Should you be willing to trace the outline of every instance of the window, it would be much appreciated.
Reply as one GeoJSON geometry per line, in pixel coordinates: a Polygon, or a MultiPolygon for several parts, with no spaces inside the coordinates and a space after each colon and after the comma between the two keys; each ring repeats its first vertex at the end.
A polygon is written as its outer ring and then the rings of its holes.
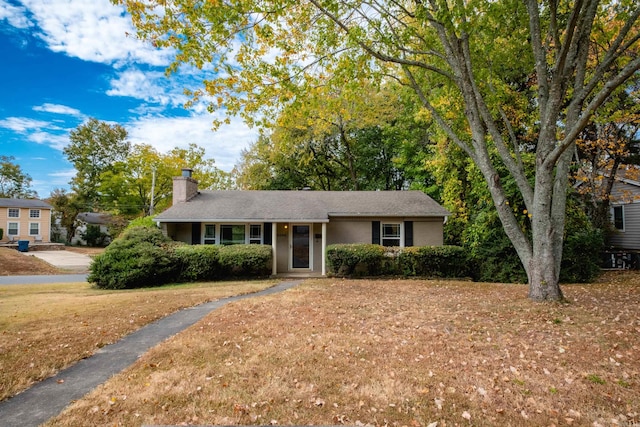
{"type": "Polygon", "coordinates": [[[19,223],[17,222],[9,222],[7,228],[7,235],[10,236],[18,236],[19,234],[19,223]]]}
{"type": "Polygon", "coordinates": [[[38,209],[30,209],[29,216],[31,218],[40,218],[40,210],[38,209]]]}
{"type": "Polygon", "coordinates": [[[401,246],[401,224],[397,223],[393,224],[382,224],[382,246],[401,246]]]}
{"type": "Polygon", "coordinates": [[[241,244],[245,243],[245,224],[240,224],[238,225],[220,225],[220,244],[224,245],[241,244]]]}
{"type": "Polygon", "coordinates": [[[259,224],[254,224],[250,225],[250,230],[249,243],[252,244],[262,244],[262,226],[259,224]]]}
{"type": "Polygon", "coordinates": [[[216,228],[215,224],[205,224],[205,229],[203,243],[206,244],[214,244],[216,243],[215,238],[216,240],[216,228]]]}
{"type": "Polygon", "coordinates": [[[624,231],[624,207],[622,206],[615,206],[613,207],[612,208],[612,218],[614,227],[618,230],[623,231],[624,231]]]}
{"type": "Polygon", "coordinates": [[[34,236],[36,236],[40,234],[40,223],[29,223],[29,235],[34,236]]]}
{"type": "Polygon", "coordinates": [[[8,211],[8,217],[11,218],[19,218],[19,216],[20,210],[17,208],[9,208],[8,211]]]}

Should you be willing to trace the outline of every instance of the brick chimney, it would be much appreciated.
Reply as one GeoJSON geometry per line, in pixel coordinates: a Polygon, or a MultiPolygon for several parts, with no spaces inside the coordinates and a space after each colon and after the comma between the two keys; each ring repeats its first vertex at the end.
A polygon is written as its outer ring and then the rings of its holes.
{"type": "Polygon", "coordinates": [[[182,168],[182,176],[176,177],[173,178],[173,205],[180,203],[186,202],[198,194],[198,182],[192,178],[192,169],[186,168],[182,168]]]}

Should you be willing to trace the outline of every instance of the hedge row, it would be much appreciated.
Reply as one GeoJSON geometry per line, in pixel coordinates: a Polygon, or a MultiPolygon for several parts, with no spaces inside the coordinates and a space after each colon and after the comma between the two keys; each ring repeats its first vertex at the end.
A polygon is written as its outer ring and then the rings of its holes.
{"type": "Polygon", "coordinates": [[[104,252],[96,257],[90,267],[88,281],[103,289],[126,289],[161,285],[172,282],[184,282],[206,280],[213,280],[236,277],[264,277],[271,273],[272,258],[271,247],[263,245],[243,245],[223,246],[201,245],[193,246],[172,241],[158,229],[153,227],[133,227],[126,230],[106,248],[104,252]]]}
{"type": "Polygon", "coordinates": [[[391,275],[441,277],[469,277],[473,275],[473,268],[466,251],[462,247],[454,246],[433,246],[400,248],[396,247],[385,247],[373,244],[335,244],[327,247],[327,259],[329,270],[329,274],[340,277],[349,277],[391,275]]]}

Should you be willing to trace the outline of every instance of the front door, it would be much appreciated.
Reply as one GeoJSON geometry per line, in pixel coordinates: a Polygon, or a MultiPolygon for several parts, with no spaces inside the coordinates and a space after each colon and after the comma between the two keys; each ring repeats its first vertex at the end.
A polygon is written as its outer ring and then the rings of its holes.
{"type": "Polygon", "coordinates": [[[307,224],[293,224],[291,230],[291,269],[311,269],[311,226],[307,224]]]}

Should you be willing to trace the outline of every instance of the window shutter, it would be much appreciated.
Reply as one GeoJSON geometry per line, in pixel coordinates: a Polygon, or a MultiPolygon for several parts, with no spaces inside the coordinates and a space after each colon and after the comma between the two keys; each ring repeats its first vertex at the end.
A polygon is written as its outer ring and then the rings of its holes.
{"type": "Polygon", "coordinates": [[[413,221],[405,221],[404,224],[404,246],[407,247],[413,246],[413,221]]]}
{"type": "Polygon", "coordinates": [[[263,233],[263,241],[265,245],[271,245],[272,243],[272,223],[268,222],[264,222],[263,233]]]}
{"type": "Polygon", "coordinates": [[[380,221],[372,221],[372,243],[375,244],[379,244],[381,243],[380,238],[380,231],[381,233],[380,226],[380,221]]]}
{"type": "Polygon", "coordinates": [[[201,223],[192,223],[192,244],[201,244],[201,223]]]}

